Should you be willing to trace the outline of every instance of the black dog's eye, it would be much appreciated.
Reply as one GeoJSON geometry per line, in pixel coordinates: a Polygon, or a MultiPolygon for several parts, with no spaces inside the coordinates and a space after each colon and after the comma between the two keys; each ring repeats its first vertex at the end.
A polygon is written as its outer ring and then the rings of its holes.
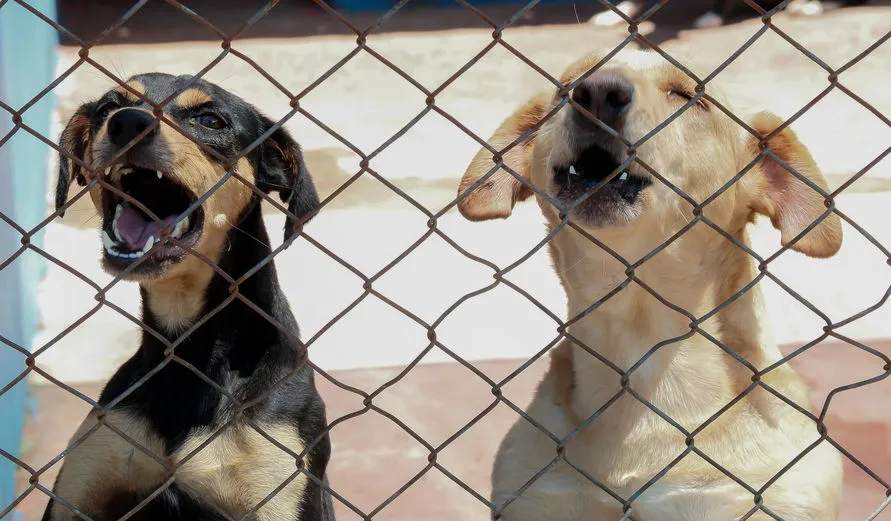
{"type": "Polygon", "coordinates": [[[194,122],[204,127],[215,130],[220,130],[226,126],[225,121],[217,115],[209,113],[204,113],[206,114],[201,114],[193,118],[194,122]]]}
{"type": "Polygon", "coordinates": [[[113,102],[107,102],[98,107],[96,114],[96,118],[100,121],[104,121],[110,112],[121,107],[117,103],[113,102]]]}

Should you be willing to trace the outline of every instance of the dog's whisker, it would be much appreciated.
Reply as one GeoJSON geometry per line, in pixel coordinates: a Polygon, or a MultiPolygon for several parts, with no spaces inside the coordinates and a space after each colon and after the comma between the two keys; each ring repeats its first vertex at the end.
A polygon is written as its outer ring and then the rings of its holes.
{"type": "Polygon", "coordinates": [[[267,181],[263,183],[268,186],[277,188],[286,189],[291,189],[294,187],[275,183],[267,181]]]}
{"type": "Polygon", "coordinates": [[[248,237],[252,239],[257,242],[257,243],[266,247],[271,247],[271,245],[261,240],[246,230],[233,223],[227,218],[224,217],[225,221],[224,222],[233,228],[239,231],[248,237]]]}
{"type": "Polygon", "coordinates": [[[564,268],[560,269],[557,273],[560,275],[564,275],[577,266],[582,263],[590,260],[586,255],[582,255],[574,262],[564,268]]]}

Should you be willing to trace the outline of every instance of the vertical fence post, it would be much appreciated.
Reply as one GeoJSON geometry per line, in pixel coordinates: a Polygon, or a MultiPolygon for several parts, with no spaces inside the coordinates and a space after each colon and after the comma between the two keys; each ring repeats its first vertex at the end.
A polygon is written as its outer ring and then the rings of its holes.
{"type": "MultiPolygon", "coordinates": [[[[53,78],[55,66],[55,48],[58,38],[53,28],[14,2],[7,2],[0,10],[0,100],[17,110],[39,93],[53,78]]],[[[0,211],[27,229],[33,228],[45,217],[48,155],[49,147],[20,129],[0,149],[0,211]]],[[[29,251],[24,253],[0,272],[0,334],[21,346],[30,347],[39,317],[36,299],[37,285],[45,267],[41,257],[29,251]]],[[[0,396],[0,447],[14,455],[18,453],[25,413],[26,386],[24,380],[0,396]]],[[[44,135],[49,135],[51,116],[55,100],[51,92],[27,110],[23,116],[25,123],[44,135]]],[[[5,386],[25,369],[24,356],[0,341],[0,387],[5,386]]],[[[0,457],[0,505],[7,505],[15,498],[14,482],[15,464],[0,457]]],[[[21,235],[5,223],[0,223],[0,263],[21,248],[21,235]]],[[[55,0],[31,0],[29,4],[51,18],[55,18],[55,0]]],[[[12,117],[7,111],[0,111],[0,139],[14,128],[12,117]]],[[[41,243],[39,234],[31,240],[41,243]]]]}

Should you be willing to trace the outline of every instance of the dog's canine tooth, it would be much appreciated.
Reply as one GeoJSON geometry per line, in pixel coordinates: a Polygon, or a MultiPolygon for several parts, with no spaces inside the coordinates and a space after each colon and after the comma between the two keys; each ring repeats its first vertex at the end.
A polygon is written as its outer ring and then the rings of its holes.
{"type": "Polygon", "coordinates": [[[176,225],[171,235],[172,237],[176,238],[180,238],[182,234],[185,229],[188,222],[188,217],[179,221],[176,225]]]}
{"type": "Polygon", "coordinates": [[[141,255],[145,255],[151,249],[155,242],[153,236],[150,236],[147,240],[140,254],[141,255]]]}
{"type": "Polygon", "coordinates": [[[155,173],[157,173],[157,177],[159,180],[162,179],[163,175],[161,171],[159,170],[155,173]]]}
{"type": "Polygon", "coordinates": [[[112,168],[113,167],[109,166],[104,170],[104,175],[107,176],[109,176],[111,172],[112,168]]]}
{"type": "Polygon", "coordinates": [[[569,174],[572,175],[577,176],[579,175],[574,165],[570,165],[569,168],[569,174]]]}
{"type": "Polygon", "coordinates": [[[117,225],[120,215],[122,211],[122,205],[120,202],[116,207],[112,225],[112,229],[118,242],[123,242],[123,240],[119,233],[117,225]]]}
{"type": "Polygon", "coordinates": [[[107,231],[103,230],[102,235],[102,240],[103,246],[106,251],[111,252],[114,248],[114,242],[109,235],[107,231]]]}
{"type": "Polygon", "coordinates": [[[628,179],[628,173],[623,171],[619,178],[619,181],[624,181],[628,179]]]}

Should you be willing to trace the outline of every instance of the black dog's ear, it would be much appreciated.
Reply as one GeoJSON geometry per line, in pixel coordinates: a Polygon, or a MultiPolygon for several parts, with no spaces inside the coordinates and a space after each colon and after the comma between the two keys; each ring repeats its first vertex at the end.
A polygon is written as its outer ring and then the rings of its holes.
{"type": "MultiPolygon", "coordinates": [[[[284,128],[280,128],[267,138],[261,147],[260,166],[257,177],[258,187],[266,193],[273,191],[278,192],[283,202],[287,203],[288,210],[300,219],[311,218],[319,205],[319,199],[311,177],[305,164],[300,146],[284,128]]],[[[293,235],[295,222],[293,218],[287,218],[284,232],[285,242],[293,235]]],[[[275,124],[264,116],[261,129],[265,132],[275,124]]]]}
{"type": "MultiPolygon", "coordinates": [[[[79,108],[69,121],[61,135],[59,145],[64,152],[59,154],[59,170],[55,201],[56,211],[67,203],[70,180],[75,179],[80,186],[86,186],[86,179],[82,167],[70,158],[73,157],[83,160],[89,143],[90,135],[90,119],[89,115],[94,104],[85,104],[79,108]]],[[[64,215],[63,211],[60,216],[64,215]]]]}

